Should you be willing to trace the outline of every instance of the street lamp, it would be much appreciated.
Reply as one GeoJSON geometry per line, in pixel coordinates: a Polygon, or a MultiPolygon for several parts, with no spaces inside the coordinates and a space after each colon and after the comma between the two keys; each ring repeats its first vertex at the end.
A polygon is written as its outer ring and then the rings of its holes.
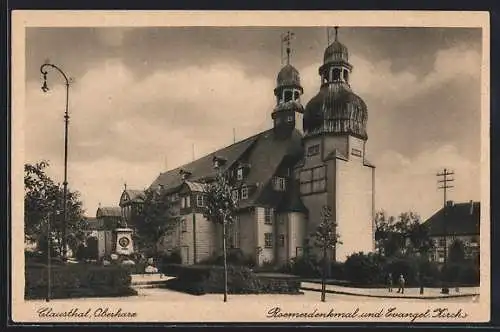
{"type": "Polygon", "coordinates": [[[61,74],[64,79],[66,88],[66,92],[65,111],[64,116],[65,124],[64,147],[64,171],[63,194],[63,234],[62,243],[63,251],[62,253],[63,259],[66,259],[67,247],[66,249],[67,241],[67,197],[67,171],[68,149],[68,132],[69,116],[68,112],[69,94],[70,81],[65,73],[57,66],[53,64],[49,63],[45,63],[40,67],[40,71],[42,75],[43,79],[43,84],[41,88],[44,93],[49,91],[47,84],[47,75],[49,69],[54,69],[61,74]]]}

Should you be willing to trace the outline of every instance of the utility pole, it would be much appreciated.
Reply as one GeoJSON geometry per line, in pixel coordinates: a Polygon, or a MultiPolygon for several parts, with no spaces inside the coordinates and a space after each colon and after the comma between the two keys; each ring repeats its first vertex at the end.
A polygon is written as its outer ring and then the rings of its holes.
{"type": "MultiPolygon", "coordinates": [[[[454,181],[454,178],[450,178],[453,174],[454,176],[454,172],[445,168],[442,172],[436,174],[439,180],[438,179],[439,190],[443,190],[443,206],[444,228],[443,232],[444,240],[444,262],[443,269],[446,273],[447,267],[448,254],[447,249],[448,245],[447,240],[447,225],[448,221],[447,210],[447,190],[454,187],[450,183],[454,181]]],[[[449,288],[444,285],[443,285],[441,293],[445,294],[449,294],[449,288]]]]}

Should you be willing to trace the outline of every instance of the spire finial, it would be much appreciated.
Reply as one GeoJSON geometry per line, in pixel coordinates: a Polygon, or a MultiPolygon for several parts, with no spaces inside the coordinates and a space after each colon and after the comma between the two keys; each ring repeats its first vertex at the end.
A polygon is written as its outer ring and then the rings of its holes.
{"type": "Polygon", "coordinates": [[[338,26],[335,26],[335,41],[338,41],[338,26]]]}
{"type": "Polygon", "coordinates": [[[127,184],[128,183],[124,182],[124,189],[126,192],[127,188],[127,184]]]}
{"type": "Polygon", "coordinates": [[[282,59],[282,65],[284,60],[283,49],[286,44],[286,64],[289,64],[290,62],[291,46],[291,39],[294,35],[294,33],[289,31],[288,31],[284,34],[282,34],[281,41],[281,45],[282,45],[281,49],[282,59]]]}

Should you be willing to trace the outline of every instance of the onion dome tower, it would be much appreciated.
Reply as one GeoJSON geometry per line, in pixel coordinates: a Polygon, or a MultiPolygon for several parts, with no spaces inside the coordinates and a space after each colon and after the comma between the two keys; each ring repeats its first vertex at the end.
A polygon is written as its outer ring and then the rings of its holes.
{"type": "Polygon", "coordinates": [[[298,70],[290,64],[290,55],[291,51],[290,46],[290,40],[294,33],[287,32],[282,38],[282,52],[284,44],[286,44],[286,63],[283,59],[283,51],[282,54],[282,63],[285,62],[284,66],[282,67],[277,76],[276,87],[274,90],[274,94],[276,97],[276,105],[273,110],[272,115],[274,132],[281,137],[288,137],[296,126],[297,120],[300,120],[304,111],[302,104],[300,102],[300,97],[303,93],[303,89],[300,83],[300,76],[298,70]]]}
{"type": "Polygon", "coordinates": [[[311,137],[319,135],[351,135],[364,141],[368,140],[366,128],[368,115],[366,103],[352,91],[349,82],[349,77],[353,68],[349,61],[349,55],[347,47],[338,41],[338,29],[336,26],[335,31],[335,40],[325,49],[323,65],[319,69],[319,74],[321,78],[321,85],[319,93],[308,102],[304,113],[303,126],[305,137],[311,137]]]}

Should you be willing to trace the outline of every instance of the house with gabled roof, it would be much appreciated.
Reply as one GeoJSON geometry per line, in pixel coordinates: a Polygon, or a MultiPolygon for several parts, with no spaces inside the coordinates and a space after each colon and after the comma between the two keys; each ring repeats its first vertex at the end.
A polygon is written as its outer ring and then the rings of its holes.
{"type": "MultiPolygon", "coordinates": [[[[348,48],[339,41],[336,32],[335,39],[325,50],[322,64],[318,70],[321,81],[320,91],[303,107],[301,100],[303,91],[298,70],[290,64],[290,46],[285,47],[288,55],[286,62],[278,73],[274,93],[276,104],[270,112],[271,128],[211,153],[189,163],[162,173],[150,184],[149,189],[161,187],[168,192],[176,213],[181,221],[177,229],[163,242],[167,248],[180,248],[183,264],[193,264],[221,251],[222,244],[221,229],[203,218],[204,200],[203,184],[215,178],[217,168],[231,179],[233,187],[233,196],[238,202],[238,218],[229,232],[229,247],[237,248],[254,257],[257,263],[269,262],[281,264],[300,254],[310,235],[321,221],[322,206],[330,206],[342,243],[328,253],[333,260],[342,261],[350,254],[360,251],[369,252],[374,250],[374,189],[375,167],[366,159],[367,125],[368,111],[365,102],[350,87],[350,77],[353,67],[349,62],[348,48]]],[[[140,195],[125,188],[120,201],[123,215],[126,221],[132,219],[134,207],[140,208],[140,195]]]]}
{"type": "Polygon", "coordinates": [[[432,239],[434,246],[430,254],[430,258],[434,261],[441,263],[445,261],[445,245],[447,249],[446,255],[449,255],[449,249],[455,240],[461,241],[464,247],[465,258],[472,259],[478,259],[480,251],[480,202],[471,201],[467,202],[456,203],[452,201],[447,201],[446,206],[437,211],[428,219],[424,223],[428,228],[428,236],[432,239]]]}

